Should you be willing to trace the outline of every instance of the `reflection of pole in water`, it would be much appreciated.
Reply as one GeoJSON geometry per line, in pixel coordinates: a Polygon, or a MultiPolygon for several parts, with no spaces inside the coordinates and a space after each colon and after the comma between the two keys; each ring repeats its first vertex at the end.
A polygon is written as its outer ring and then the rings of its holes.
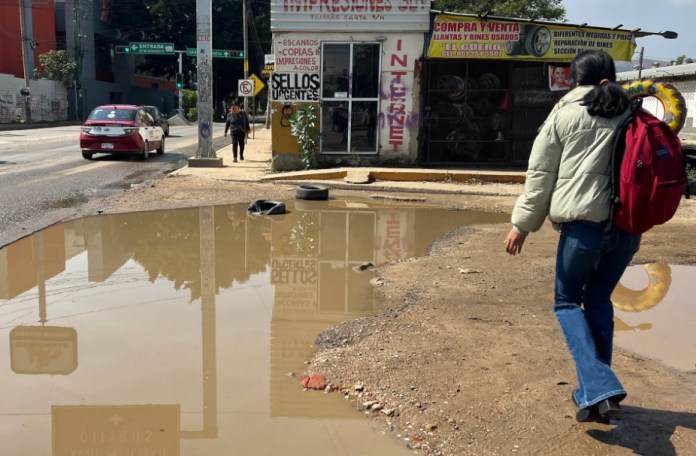
{"type": "Polygon", "coordinates": [[[45,278],[45,269],[44,246],[44,240],[43,233],[40,231],[34,234],[33,239],[35,258],[37,270],[37,284],[39,303],[39,314],[40,322],[44,325],[47,321],[46,297],[45,278]]]}
{"type": "Polygon", "coordinates": [[[216,342],[215,273],[215,238],[214,207],[200,207],[199,212],[200,258],[201,292],[202,339],[203,409],[203,434],[193,433],[183,433],[182,437],[195,437],[216,438],[218,433],[217,424],[217,382],[216,359],[216,342]]]}

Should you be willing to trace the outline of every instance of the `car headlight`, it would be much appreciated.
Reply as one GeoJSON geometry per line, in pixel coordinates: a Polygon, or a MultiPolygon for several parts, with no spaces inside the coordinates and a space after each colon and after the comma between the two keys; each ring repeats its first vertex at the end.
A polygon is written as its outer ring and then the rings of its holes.
{"type": "Polygon", "coordinates": [[[90,127],[81,127],[81,132],[89,135],[91,132],[92,128],[90,127]]]}
{"type": "Polygon", "coordinates": [[[138,132],[139,129],[137,128],[124,128],[123,130],[125,135],[130,135],[138,132]]]}

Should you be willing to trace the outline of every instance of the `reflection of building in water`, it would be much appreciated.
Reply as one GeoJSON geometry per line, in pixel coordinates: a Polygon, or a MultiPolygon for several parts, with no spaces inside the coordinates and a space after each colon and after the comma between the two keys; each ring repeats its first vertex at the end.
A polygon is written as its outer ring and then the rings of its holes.
{"type": "Polygon", "coordinates": [[[49,279],[63,272],[66,258],[63,225],[58,224],[41,231],[41,236],[33,235],[19,240],[5,247],[0,250],[0,298],[11,299],[36,286],[40,281],[49,279]]]}
{"type": "MultiPolygon", "coordinates": [[[[298,379],[286,376],[300,367],[314,350],[314,342],[321,331],[342,321],[373,314],[375,310],[373,291],[369,281],[374,276],[368,271],[360,271],[360,266],[404,259],[424,253],[433,242],[451,228],[476,221],[480,223],[497,220],[497,216],[492,214],[438,211],[412,207],[395,208],[336,202],[325,205],[297,201],[293,210],[273,225],[273,236],[271,252],[271,276],[275,291],[272,325],[271,376],[271,412],[273,416],[324,416],[324,412],[336,416],[339,410],[319,395],[308,395],[297,388],[298,379]]],[[[344,410],[349,417],[354,413],[350,410],[344,410]]]]}

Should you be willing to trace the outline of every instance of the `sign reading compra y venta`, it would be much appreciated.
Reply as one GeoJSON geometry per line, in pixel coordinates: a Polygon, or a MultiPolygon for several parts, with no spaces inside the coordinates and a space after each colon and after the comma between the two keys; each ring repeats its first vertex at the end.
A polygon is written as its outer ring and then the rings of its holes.
{"type": "Polygon", "coordinates": [[[475,17],[466,17],[440,14],[435,17],[432,37],[429,43],[427,56],[431,58],[506,59],[537,61],[570,62],[581,50],[604,50],[615,60],[631,61],[636,45],[634,36],[630,31],[559,25],[553,24],[509,21],[481,20],[475,17]]]}

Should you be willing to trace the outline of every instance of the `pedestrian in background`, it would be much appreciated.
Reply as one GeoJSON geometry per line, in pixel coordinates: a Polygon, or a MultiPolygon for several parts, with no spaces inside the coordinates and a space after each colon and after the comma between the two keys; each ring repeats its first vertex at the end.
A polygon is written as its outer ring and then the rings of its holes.
{"type": "Polygon", "coordinates": [[[224,136],[226,136],[229,130],[232,140],[233,162],[237,162],[238,152],[239,150],[239,159],[244,160],[245,139],[249,131],[249,123],[247,115],[241,110],[239,105],[233,104],[230,109],[226,119],[224,136]]]}
{"type": "Polygon", "coordinates": [[[619,125],[630,113],[630,102],[624,89],[616,83],[615,65],[611,57],[603,51],[584,51],[576,56],[570,67],[571,90],[556,104],[540,129],[532,148],[526,178],[524,193],[518,199],[511,216],[512,228],[504,241],[506,252],[512,255],[520,253],[527,235],[540,229],[546,216],[560,232],[556,261],[554,310],[576,368],[579,387],[572,392],[572,399],[579,409],[576,414],[576,421],[606,423],[620,412],[619,404],[628,394],[611,368],[614,324],[611,294],[640,245],[641,236],[627,233],[611,223],[611,162],[613,139],[619,125]]]}

